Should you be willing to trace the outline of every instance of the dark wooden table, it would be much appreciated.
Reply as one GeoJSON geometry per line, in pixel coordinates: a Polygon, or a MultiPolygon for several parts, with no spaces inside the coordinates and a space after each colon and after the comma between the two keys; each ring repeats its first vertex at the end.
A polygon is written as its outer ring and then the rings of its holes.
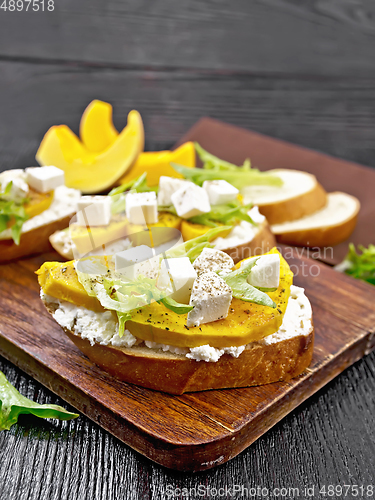
{"type": "MultiPolygon", "coordinates": [[[[146,131],[146,149],[170,148],[201,116],[206,115],[366,165],[375,166],[375,4],[370,0],[312,0],[308,2],[285,0],[182,2],[156,0],[152,2],[111,0],[55,0],[55,11],[37,12],[0,11],[0,168],[26,167],[35,163],[34,156],[43,134],[53,124],[66,123],[77,133],[80,114],[91,99],[98,98],[113,103],[115,124],[123,127],[128,110],[135,107],[142,113],[146,131]]],[[[83,417],[71,422],[47,422],[25,416],[8,432],[0,433],[0,500],[78,499],[124,499],[215,498],[215,492],[223,498],[246,498],[246,487],[250,498],[270,498],[273,488],[287,488],[279,493],[285,498],[328,498],[318,489],[332,485],[356,485],[365,487],[363,498],[369,498],[367,486],[374,483],[375,456],[374,429],[375,353],[360,361],[311,398],[235,459],[206,473],[190,474],[176,473],[153,464],[83,417]],[[245,488],[235,494],[233,487],[245,488]]],[[[21,393],[39,402],[65,403],[1,357],[0,368],[21,393]]],[[[354,498],[353,489],[345,498],[354,498]]]]}

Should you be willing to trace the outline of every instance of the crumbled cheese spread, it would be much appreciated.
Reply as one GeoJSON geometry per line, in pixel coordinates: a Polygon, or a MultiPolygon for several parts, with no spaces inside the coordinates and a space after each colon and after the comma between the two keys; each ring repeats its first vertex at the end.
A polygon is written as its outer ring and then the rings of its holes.
{"type": "Polygon", "coordinates": [[[131,347],[138,341],[127,329],[121,338],[118,333],[119,325],[116,316],[109,311],[101,312],[95,312],[83,307],[77,306],[66,301],[61,301],[46,295],[41,292],[41,297],[44,302],[58,305],[52,316],[61,327],[66,328],[80,335],[84,339],[89,340],[91,345],[98,343],[102,345],[112,345],[118,347],[131,347]]]}
{"type": "MultiPolygon", "coordinates": [[[[147,341],[143,344],[150,349],[160,349],[164,352],[170,352],[174,354],[183,355],[190,359],[198,361],[217,362],[224,353],[237,358],[246,349],[250,349],[256,345],[268,345],[292,338],[300,335],[307,336],[311,330],[312,324],[312,311],[310,303],[302,288],[292,285],[290,296],[282,324],[278,331],[258,341],[237,347],[229,347],[218,349],[208,345],[201,346],[188,349],[170,345],[166,345],[147,341]]],[[[94,312],[82,307],[76,306],[67,302],[58,300],[46,295],[41,290],[41,298],[47,303],[54,303],[58,306],[53,316],[60,326],[73,330],[89,340],[92,346],[95,342],[105,345],[112,345],[120,347],[131,347],[138,341],[127,329],[121,339],[118,334],[118,323],[114,315],[108,311],[101,313],[94,312]]]]}
{"type": "Polygon", "coordinates": [[[212,242],[216,249],[223,250],[230,248],[236,247],[249,242],[253,240],[256,235],[259,231],[258,227],[246,221],[241,221],[240,224],[236,225],[230,232],[226,237],[218,237],[212,242]]]}
{"type": "Polygon", "coordinates": [[[258,224],[262,224],[265,220],[266,219],[264,215],[260,214],[259,209],[259,208],[256,204],[255,206],[251,208],[248,212],[248,214],[254,222],[258,224]]]}
{"type": "Polygon", "coordinates": [[[292,285],[290,291],[290,295],[286,311],[284,315],[282,324],[277,332],[259,341],[262,344],[267,345],[275,343],[294,337],[296,334],[306,336],[309,334],[312,326],[312,310],[310,302],[304,293],[304,289],[296,286],[292,285]]]}

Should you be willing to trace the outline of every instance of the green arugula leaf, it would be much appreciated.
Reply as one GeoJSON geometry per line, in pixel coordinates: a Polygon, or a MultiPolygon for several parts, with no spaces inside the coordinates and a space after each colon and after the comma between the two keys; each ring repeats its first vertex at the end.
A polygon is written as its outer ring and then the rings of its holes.
{"type": "Polygon", "coordinates": [[[357,253],[356,248],[352,242],[349,246],[349,251],[343,262],[336,266],[335,269],[344,272],[353,277],[367,282],[371,284],[375,285],[375,245],[371,244],[366,248],[361,245],[357,246],[361,253],[357,253]]]}
{"type": "Polygon", "coordinates": [[[227,170],[238,171],[239,168],[243,171],[250,171],[251,167],[250,159],[246,159],[242,166],[238,166],[236,165],[221,159],[213,155],[205,150],[196,142],[194,144],[196,152],[204,164],[204,169],[227,170]]]}
{"type": "Polygon", "coordinates": [[[189,168],[171,162],[172,167],[185,178],[201,186],[205,180],[218,180],[223,179],[239,189],[247,185],[266,185],[281,186],[283,183],[282,179],[277,176],[251,168],[250,160],[248,159],[240,166],[230,163],[215,156],[205,150],[197,143],[195,143],[195,148],[200,158],[203,162],[203,169],[197,168],[189,168]]]}
{"type": "Polygon", "coordinates": [[[202,168],[191,168],[176,164],[177,163],[171,163],[172,168],[186,179],[191,181],[200,186],[202,186],[204,181],[209,180],[225,180],[237,188],[240,189],[248,185],[265,185],[282,186],[283,182],[281,178],[266,172],[261,172],[257,169],[243,170],[239,168],[236,171],[232,170],[223,170],[202,168]]]}
{"type": "Polygon", "coordinates": [[[57,405],[39,404],[30,400],[22,395],[9,383],[4,374],[0,370],[0,430],[9,430],[11,426],[17,422],[19,414],[31,414],[41,418],[51,418],[63,420],[69,420],[77,417],[80,415],[69,412],[62,407],[57,405]]]}
{"type": "Polygon", "coordinates": [[[131,320],[131,319],[133,315],[129,313],[122,313],[116,310],[119,323],[119,335],[120,339],[123,335],[125,330],[125,325],[126,321],[131,320]]]}
{"type": "Polygon", "coordinates": [[[225,204],[212,206],[210,212],[189,218],[189,221],[193,223],[205,225],[211,227],[216,227],[221,224],[232,225],[236,224],[240,220],[244,220],[255,225],[254,221],[251,218],[248,213],[252,205],[251,203],[247,205],[241,205],[239,201],[235,201],[225,204]]]}
{"type": "Polygon", "coordinates": [[[247,277],[259,258],[255,258],[250,260],[240,268],[225,275],[221,276],[232,290],[232,296],[244,301],[257,303],[258,304],[271,307],[276,309],[276,303],[265,293],[249,284],[247,281],[247,277]]]}
{"type": "Polygon", "coordinates": [[[109,193],[109,196],[115,196],[124,192],[131,189],[136,189],[141,186],[142,186],[146,179],[147,174],[145,171],[142,175],[137,178],[135,178],[128,182],[112,189],[109,193]]]}
{"type": "Polygon", "coordinates": [[[5,230],[8,226],[9,223],[11,223],[11,232],[14,242],[18,245],[20,241],[23,223],[29,218],[25,210],[24,205],[27,201],[26,199],[22,200],[17,203],[11,200],[1,199],[1,196],[5,194],[7,189],[6,187],[5,192],[0,193],[0,232],[5,230]]]}
{"type": "Polygon", "coordinates": [[[6,215],[0,215],[0,233],[6,229],[7,229],[7,227],[8,219],[6,215]]]}
{"type": "Polygon", "coordinates": [[[186,314],[191,311],[194,307],[186,304],[182,304],[177,302],[173,299],[170,297],[165,297],[160,300],[161,304],[162,303],[169,309],[178,314],[186,314]]]}
{"type": "Polygon", "coordinates": [[[124,184],[112,189],[109,193],[109,196],[115,196],[125,192],[129,190],[134,190],[138,192],[149,192],[158,190],[158,186],[149,187],[146,180],[147,172],[145,172],[137,178],[133,179],[127,183],[124,184]]]}
{"type": "Polygon", "coordinates": [[[6,186],[3,192],[1,192],[1,196],[5,196],[9,194],[13,185],[13,181],[10,181],[6,186]]]}

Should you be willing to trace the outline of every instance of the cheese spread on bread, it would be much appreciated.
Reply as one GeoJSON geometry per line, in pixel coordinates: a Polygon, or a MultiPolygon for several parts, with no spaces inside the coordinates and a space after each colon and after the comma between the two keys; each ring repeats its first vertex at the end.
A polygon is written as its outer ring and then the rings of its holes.
{"type": "MultiPolygon", "coordinates": [[[[308,336],[312,327],[312,312],[311,305],[302,288],[292,285],[287,307],[282,324],[278,331],[261,340],[237,347],[231,346],[220,349],[207,345],[191,348],[185,348],[147,341],[143,344],[150,349],[173,353],[185,356],[190,359],[198,361],[217,362],[225,353],[237,358],[246,349],[250,349],[256,345],[268,345],[299,336],[308,336]]],[[[115,316],[110,311],[100,312],[95,312],[83,307],[45,295],[41,290],[41,299],[48,304],[54,304],[56,308],[53,317],[61,327],[73,330],[84,338],[89,340],[91,344],[112,345],[118,347],[132,347],[140,342],[127,329],[120,339],[118,332],[118,322],[115,316]]]]}

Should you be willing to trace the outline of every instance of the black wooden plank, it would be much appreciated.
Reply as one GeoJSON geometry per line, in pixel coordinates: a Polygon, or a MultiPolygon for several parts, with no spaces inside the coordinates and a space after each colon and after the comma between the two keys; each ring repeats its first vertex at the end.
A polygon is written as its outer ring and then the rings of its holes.
{"type": "MultiPolygon", "coordinates": [[[[284,498],[328,498],[318,494],[318,487],[331,484],[366,485],[374,484],[375,456],[374,405],[375,383],[375,352],[350,368],[289,415],[240,455],[221,467],[195,474],[182,474],[166,469],[147,460],[83,417],[69,422],[44,421],[22,415],[19,423],[9,431],[0,433],[0,499],[65,500],[90,500],[94,498],[110,500],[121,498],[132,500],[145,499],[164,500],[178,488],[201,488],[201,492],[211,491],[211,496],[185,495],[186,498],[214,498],[212,489],[238,486],[248,488],[299,488],[301,495],[291,495],[284,498]],[[309,497],[303,494],[304,488],[315,486],[315,495],[309,497]]],[[[42,403],[66,404],[39,384],[2,358],[0,358],[0,368],[21,393],[42,403]]],[[[222,498],[247,498],[246,496],[234,495],[222,498]]]]}
{"type": "Polygon", "coordinates": [[[2,117],[0,124],[0,155],[2,168],[22,167],[35,163],[34,156],[42,136],[51,125],[66,123],[77,133],[80,116],[86,105],[95,97],[113,103],[115,124],[119,127],[125,126],[127,112],[134,107],[140,111],[144,119],[146,134],[146,148],[150,150],[170,147],[200,118],[205,115],[305,146],[375,167],[375,79],[362,79],[354,80],[337,78],[314,79],[256,76],[245,74],[222,74],[217,72],[174,70],[162,71],[131,70],[87,67],[71,64],[35,64],[0,61],[0,106],[2,117]]]}
{"type": "Polygon", "coordinates": [[[75,60],[108,64],[235,70],[252,72],[348,76],[358,75],[375,76],[374,64],[375,8],[372,0],[310,0],[306,3],[295,0],[233,0],[226,2],[221,0],[178,2],[171,0],[136,1],[110,0],[54,0],[55,10],[51,12],[4,12],[0,11],[0,56],[48,58],[54,60],[75,60]]]}

